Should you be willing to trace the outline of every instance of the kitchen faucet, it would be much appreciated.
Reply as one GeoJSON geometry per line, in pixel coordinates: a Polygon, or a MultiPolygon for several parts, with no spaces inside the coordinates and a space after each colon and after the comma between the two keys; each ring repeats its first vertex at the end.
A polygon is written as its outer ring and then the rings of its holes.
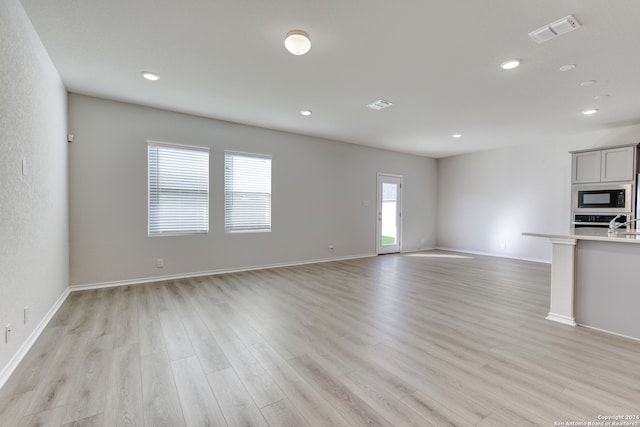
{"type": "Polygon", "coordinates": [[[625,222],[616,222],[617,219],[623,215],[619,214],[609,222],[609,226],[608,231],[609,234],[613,234],[617,232],[617,231],[620,227],[627,226],[635,222],[640,220],[640,217],[635,219],[630,220],[625,222]]]}

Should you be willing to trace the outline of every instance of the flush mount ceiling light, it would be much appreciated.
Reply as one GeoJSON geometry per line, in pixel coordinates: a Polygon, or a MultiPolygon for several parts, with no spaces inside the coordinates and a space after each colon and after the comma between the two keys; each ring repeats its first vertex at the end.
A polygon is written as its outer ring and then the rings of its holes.
{"type": "Polygon", "coordinates": [[[144,78],[151,81],[156,81],[160,79],[160,78],[157,74],[147,71],[140,72],[144,78]]]}
{"type": "Polygon", "coordinates": [[[309,116],[313,113],[312,112],[311,110],[301,110],[300,113],[301,115],[305,116],[309,116]]]}
{"type": "Polygon", "coordinates": [[[505,70],[509,70],[517,68],[520,64],[521,63],[519,59],[512,59],[505,61],[500,64],[500,67],[505,70]]]}
{"type": "Polygon", "coordinates": [[[462,134],[458,133],[454,134],[452,134],[451,137],[456,138],[461,138],[462,136],[462,134]]]}
{"type": "Polygon", "coordinates": [[[600,110],[596,109],[588,109],[583,111],[582,114],[587,115],[592,115],[598,112],[600,110]]]}
{"type": "Polygon", "coordinates": [[[295,29],[288,32],[285,39],[284,44],[287,50],[291,53],[295,55],[304,55],[310,50],[311,44],[309,36],[305,31],[295,29]]]}

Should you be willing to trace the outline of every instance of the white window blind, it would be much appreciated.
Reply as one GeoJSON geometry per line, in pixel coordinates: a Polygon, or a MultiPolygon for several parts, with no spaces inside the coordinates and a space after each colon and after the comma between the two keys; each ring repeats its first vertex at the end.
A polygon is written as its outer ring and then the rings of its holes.
{"type": "Polygon", "coordinates": [[[271,230],[271,156],[266,155],[252,154],[225,151],[225,230],[232,231],[271,230]]]}
{"type": "Polygon", "coordinates": [[[209,229],[209,149],[207,148],[148,142],[148,236],[171,234],[207,233],[209,229]]]}

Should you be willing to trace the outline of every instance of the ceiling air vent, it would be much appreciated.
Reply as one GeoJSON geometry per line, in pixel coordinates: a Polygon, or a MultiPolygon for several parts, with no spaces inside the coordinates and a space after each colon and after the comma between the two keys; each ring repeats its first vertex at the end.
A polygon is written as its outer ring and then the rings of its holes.
{"type": "Polygon", "coordinates": [[[528,34],[533,40],[540,44],[581,27],[579,23],[571,14],[561,19],[532,31],[528,34]]]}
{"type": "Polygon", "coordinates": [[[394,104],[390,102],[382,99],[380,99],[366,106],[374,110],[380,110],[389,107],[394,104]]]}

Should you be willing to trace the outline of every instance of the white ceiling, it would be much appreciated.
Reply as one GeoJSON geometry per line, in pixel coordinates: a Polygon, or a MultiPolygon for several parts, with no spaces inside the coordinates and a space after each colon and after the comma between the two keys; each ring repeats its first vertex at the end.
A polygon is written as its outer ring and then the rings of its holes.
{"type": "Polygon", "coordinates": [[[434,157],[440,157],[510,145],[556,141],[576,134],[640,123],[640,0],[486,0],[21,0],[69,91],[279,130],[434,157]],[[572,13],[583,27],[538,46],[527,33],[572,13]],[[283,47],[284,34],[291,29],[303,29],[311,35],[312,49],[304,56],[292,56],[283,47]],[[513,57],[522,59],[522,66],[509,72],[499,69],[500,62],[513,57]],[[379,112],[365,106],[381,98],[393,102],[393,106],[379,112]],[[159,82],[148,82],[140,77],[144,69],[161,75],[159,82]],[[574,63],[577,69],[560,73],[559,66],[574,63]],[[583,116],[581,110],[599,108],[597,115],[583,116]],[[594,87],[581,87],[581,81],[598,80],[594,87]],[[301,108],[314,111],[308,118],[299,114],[301,108]],[[607,99],[593,100],[598,94],[610,94],[607,99]],[[463,133],[462,139],[452,139],[452,133],[463,133]]]}

